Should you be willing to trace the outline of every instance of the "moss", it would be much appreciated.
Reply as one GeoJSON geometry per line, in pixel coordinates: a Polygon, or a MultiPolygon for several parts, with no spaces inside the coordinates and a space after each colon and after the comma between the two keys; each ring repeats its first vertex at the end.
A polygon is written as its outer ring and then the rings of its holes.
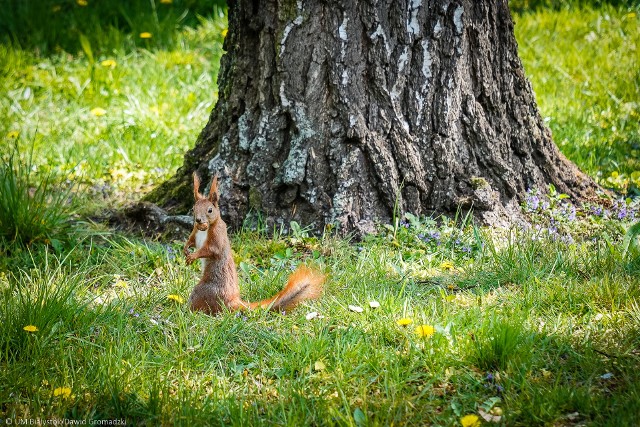
{"type": "Polygon", "coordinates": [[[278,12],[277,14],[279,23],[276,33],[276,44],[275,42],[276,57],[279,58],[281,51],[281,42],[284,36],[285,30],[299,15],[298,4],[298,0],[284,0],[280,2],[278,12]]]}
{"type": "Polygon", "coordinates": [[[292,21],[296,18],[298,13],[297,4],[297,0],[285,0],[280,2],[280,6],[278,12],[278,19],[286,25],[288,22],[292,21]]]}
{"type": "Polygon", "coordinates": [[[256,187],[251,187],[249,190],[249,207],[252,209],[259,211],[261,208],[262,204],[262,200],[259,189],[256,187]]]}
{"type": "Polygon", "coordinates": [[[183,177],[177,175],[162,184],[149,194],[142,198],[143,201],[147,201],[169,209],[172,212],[183,212],[191,207],[193,199],[192,194],[191,181],[186,178],[179,179],[183,177]]]}
{"type": "Polygon", "coordinates": [[[490,186],[486,179],[482,177],[471,177],[470,179],[470,183],[474,190],[476,190],[484,188],[490,188],[490,186]]]}

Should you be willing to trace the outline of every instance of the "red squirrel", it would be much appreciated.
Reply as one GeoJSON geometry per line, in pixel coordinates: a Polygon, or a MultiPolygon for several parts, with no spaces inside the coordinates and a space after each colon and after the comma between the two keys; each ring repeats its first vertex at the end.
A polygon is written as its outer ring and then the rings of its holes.
{"type": "Polygon", "coordinates": [[[271,298],[252,303],[243,301],[240,297],[238,278],[227,233],[227,227],[220,214],[217,175],[213,178],[208,197],[203,196],[199,191],[200,179],[194,172],[194,227],[184,247],[187,266],[200,257],[202,264],[202,275],[200,281],[194,288],[189,298],[189,304],[192,311],[199,311],[212,315],[216,314],[226,309],[233,310],[267,308],[276,311],[287,311],[293,308],[303,300],[319,298],[325,276],[301,264],[291,275],[285,287],[277,294],[271,298]],[[197,248],[194,252],[189,252],[191,247],[197,248]]]}

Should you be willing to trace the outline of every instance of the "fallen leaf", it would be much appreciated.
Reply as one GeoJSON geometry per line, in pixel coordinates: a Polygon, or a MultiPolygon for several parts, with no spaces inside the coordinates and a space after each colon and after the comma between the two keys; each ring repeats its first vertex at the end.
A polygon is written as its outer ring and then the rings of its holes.
{"type": "Polygon", "coordinates": [[[380,303],[377,301],[374,300],[369,302],[369,306],[374,309],[380,307],[380,303]]]}
{"type": "Polygon", "coordinates": [[[315,318],[318,317],[319,313],[315,311],[309,313],[305,316],[307,321],[315,318]]]}
{"type": "Polygon", "coordinates": [[[363,312],[363,308],[359,306],[351,305],[348,306],[349,310],[359,313],[363,312]]]}
{"type": "Polygon", "coordinates": [[[574,412],[565,415],[565,418],[571,421],[577,420],[580,416],[579,412],[574,412]]]}
{"type": "Polygon", "coordinates": [[[321,371],[326,369],[326,368],[325,364],[321,361],[316,361],[314,365],[314,370],[317,371],[321,371]]]}
{"type": "Polygon", "coordinates": [[[483,419],[488,422],[492,422],[496,423],[500,422],[502,417],[499,415],[495,415],[485,412],[482,408],[478,408],[478,412],[483,419]]]}

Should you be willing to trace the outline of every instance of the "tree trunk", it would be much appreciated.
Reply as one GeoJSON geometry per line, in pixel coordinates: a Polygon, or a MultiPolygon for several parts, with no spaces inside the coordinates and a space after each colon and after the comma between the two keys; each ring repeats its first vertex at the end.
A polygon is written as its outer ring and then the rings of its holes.
{"type": "Polygon", "coordinates": [[[527,189],[552,185],[579,201],[593,196],[597,186],[559,152],[541,118],[518,56],[510,13],[505,0],[342,0],[338,1],[286,0],[229,0],[229,30],[219,76],[220,98],[194,149],[186,154],[184,166],[151,196],[165,205],[187,206],[191,204],[190,173],[198,169],[205,183],[214,172],[220,175],[223,215],[228,223],[237,228],[250,212],[260,212],[268,223],[288,224],[292,219],[319,230],[334,222],[344,231],[370,231],[375,221],[387,222],[402,211],[417,214],[450,213],[470,207],[483,222],[504,225],[519,215],[519,202],[527,189]]]}

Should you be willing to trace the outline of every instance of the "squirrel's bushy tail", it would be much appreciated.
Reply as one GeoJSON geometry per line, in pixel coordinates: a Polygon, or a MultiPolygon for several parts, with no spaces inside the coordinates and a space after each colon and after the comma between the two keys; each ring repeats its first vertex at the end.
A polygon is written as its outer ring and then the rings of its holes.
{"type": "Polygon", "coordinates": [[[322,291],[322,285],[325,280],[325,275],[315,271],[301,264],[290,276],[286,285],[278,294],[271,298],[248,304],[250,309],[254,309],[259,307],[266,308],[275,311],[287,311],[292,309],[299,303],[304,300],[315,299],[319,297],[322,291]]]}

